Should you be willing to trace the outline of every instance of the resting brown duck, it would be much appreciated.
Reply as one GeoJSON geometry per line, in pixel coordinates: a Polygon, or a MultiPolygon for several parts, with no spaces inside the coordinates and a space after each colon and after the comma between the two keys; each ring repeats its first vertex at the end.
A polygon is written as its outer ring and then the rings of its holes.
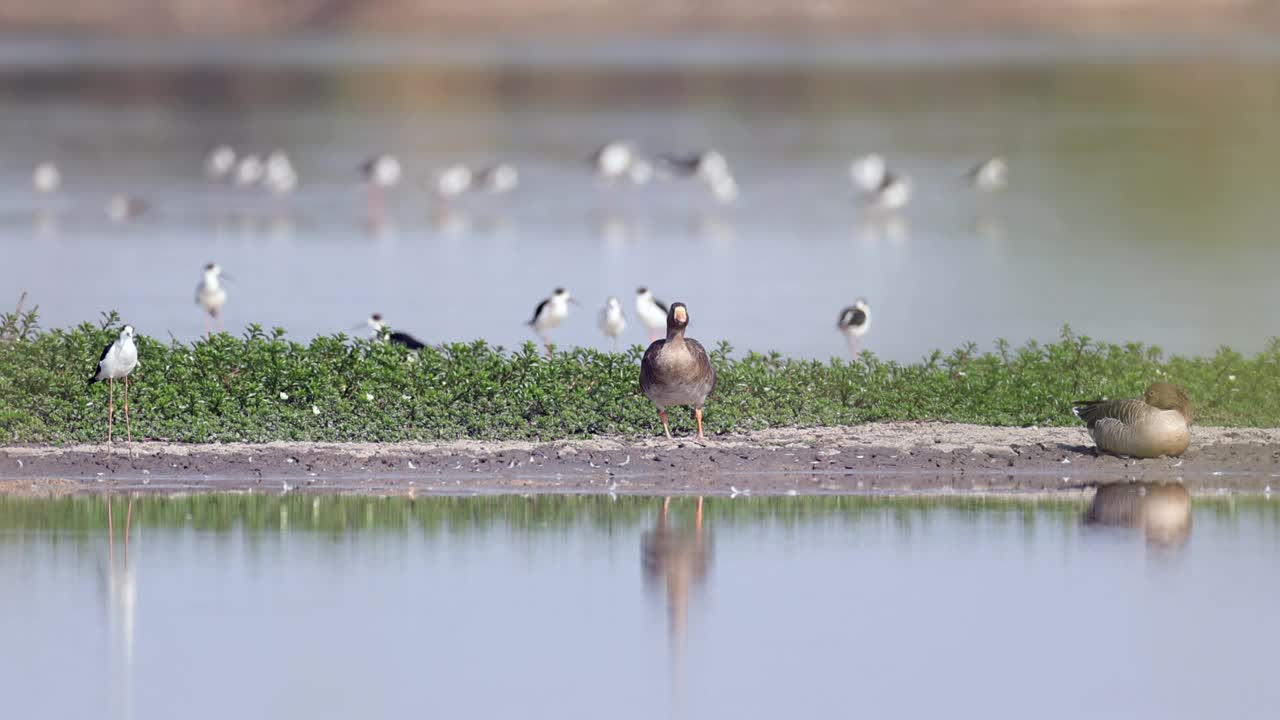
{"type": "Polygon", "coordinates": [[[698,439],[705,440],[702,419],[702,411],[707,397],[715,386],[716,374],[705,348],[697,341],[684,335],[689,320],[687,308],[683,303],[672,303],[667,318],[667,335],[665,340],[657,340],[648,347],[642,359],[640,381],[642,391],[656,405],[667,437],[671,438],[666,408],[674,406],[687,405],[693,407],[698,439]]]}
{"type": "Polygon", "coordinates": [[[1194,412],[1190,399],[1177,385],[1162,382],[1149,385],[1141,399],[1124,399],[1104,401],[1079,401],[1075,403],[1074,414],[1085,422],[1099,449],[1112,453],[1140,458],[1150,458],[1181,455],[1190,444],[1190,427],[1194,412]]]}

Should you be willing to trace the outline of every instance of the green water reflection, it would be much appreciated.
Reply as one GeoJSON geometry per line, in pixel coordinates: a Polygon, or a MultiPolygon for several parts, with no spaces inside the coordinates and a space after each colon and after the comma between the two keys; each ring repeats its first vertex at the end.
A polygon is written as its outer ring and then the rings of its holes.
{"type": "MultiPolygon", "coordinates": [[[[609,531],[639,531],[650,525],[662,506],[662,497],[536,496],[431,497],[427,498],[233,494],[162,496],[147,494],[127,497],[0,498],[0,539],[30,533],[53,533],[64,538],[107,529],[109,502],[117,518],[123,518],[131,505],[133,527],[198,530],[207,532],[258,531],[299,531],[343,535],[365,532],[415,531],[463,535],[496,528],[533,533],[583,527],[609,531]]],[[[867,520],[889,520],[903,531],[926,527],[934,516],[981,518],[993,527],[1020,526],[1030,531],[1041,525],[1063,525],[1062,520],[1080,517],[1090,504],[1088,496],[1068,499],[965,497],[824,496],[820,497],[708,498],[704,501],[705,522],[714,528],[766,524],[785,527],[815,522],[854,524],[867,520]]],[[[1263,498],[1195,498],[1194,509],[1226,521],[1238,515],[1280,524],[1280,503],[1263,498]]],[[[694,498],[673,500],[679,512],[692,512],[694,498]]]]}

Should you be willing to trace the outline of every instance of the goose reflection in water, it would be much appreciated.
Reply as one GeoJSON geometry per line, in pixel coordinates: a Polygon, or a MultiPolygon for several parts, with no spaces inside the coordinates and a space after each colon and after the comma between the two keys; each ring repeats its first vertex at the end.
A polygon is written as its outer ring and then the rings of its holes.
{"type": "Polygon", "coordinates": [[[1181,547],[1189,538],[1192,525],[1191,498],[1184,485],[1173,483],[1115,483],[1100,485],[1082,520],[1084,524],[1141,529],[1152,546],[1171,549],[1181,547]]]}
{"type": "Polygon", "coordinates": [[[689,601],[692,590],[705,582],[711,558],[711,543],[703,522],[703,497],[697,498],[693,527],[674,525],[669,522],[669,512],[672,499],[668,497],[664,500],[654,528],[644,533],[641,539],[642,568],[646,587],[652,591],[657,591],[661,585],[665,590],[671,648],[675,661],[675,670],[679,672],[683,656],[688,618],[689,601]]]}

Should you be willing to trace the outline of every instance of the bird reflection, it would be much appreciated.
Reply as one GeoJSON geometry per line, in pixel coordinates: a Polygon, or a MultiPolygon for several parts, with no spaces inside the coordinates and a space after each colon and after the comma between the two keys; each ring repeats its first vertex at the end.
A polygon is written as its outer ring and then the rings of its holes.
{"type": "Polygon", "coordinates": [[[644,533],[641,539],[642,566],[646,587],[653,592],[664,586],[666,597],[671,648],[675,661],[675,671],[679,674],[684,653],[690,594],[693,588],[705,582],[711,557],[711,543],[703,523],[703,498],[698,496],[693,527],[671,525],[668,520],[671,498],[664,499],[655,528],[644,533]]]}
{"type": "MultiPolygon", "coordinates": [[[[118,653],[123,678],[124,706],[131,711],[132,704],[134,653],[134,635],[136,612],[136,580],[129,552],[129,544],[133,506],[133,498],[129,497],[124,522],[121,551],[117,552],[114,529],[115,524],[111,498],[107,499],[108,529],[108,553],[105,570],[103,588],[112,648],[118,653]]],[[[125,717],[131,716],[133,712],[126,712],[125,717]]]]}
{"type": "Polygon", "coordinates": [[[377,240],[393,239],[398,236],[398,226],[393,215],[385,214],[371,214],[364,216],[362,229],[365,235],[377,240]]]}
{"type": "Polygon", "coordinates": [[[434,205],[429,215],[429,221],[432,228],[436,233],[447,236],[456,237],[465,235],[471,230],[471,219],[466,212],[450,204],[442,203],[434,205]]]}
{"type": "Polygon", "coordinates": [[[1082,520],[1083,524],[1141,529],[1150,545],[1169,549],[1181,547],[1189,538],[1192,526],[1191,499],[1184,485],[1173,483],[1116,483],[1100,485],[1082,520]]]}
{"type": "Polygon", "coordinates": [[[861,219],[859,227],[859,235],[861,242],[865,245],[875,246],[884,241],[896,246],[903,244],[908,240],[908,228],[905,222],[901,217],[892,214],[872,213],[866,215],[861,219]]]}
{"type": "Polygon", "coordinates": [[[472,220],[471,224],[475,234],[479,235],[492,236],[508,233],[511,229],[510,222],[505,214],[499,210],[490,209],[472,213],[472,220]]]}
{"type": "Polygon", "coordinates": [[[277,214],[269,217],[265,221],[262,233],[268,240],[273,241],[280,242],[292,240],[295,234],[295,224],[292,216],[285,214],[277,214]]]}
{"type": "Polygon", "coordinates": [[[595,234],[603,244],[611,248],[619,248],[629,242],[634,234],[632,224],[618,213],[606,212],[595,219],[594,226],[595,234]]]}
{"type": "Polygon", "coordinates": [[[989,255],[998,256],[1004,254],[1005,248],[1005,235],[1003,227],[998,218],[985,212],[979,214],[976,218],[974,228],[975,235],[979,238],[984,249],[989,255]]]}
{"type": "Polygon", "coordinates": [[[33,226],[36,236],[41,239],[56,239],[60,233],[60,212],[49,208],[39,208],[34,212],[33,219],[33,226]]]}
{"type": "Polygon", "coordinates": [[[691,234],[701,240],[724,246],[732,244],[736,236],[734,226],[719,215],[711,213],[697,213],[693,219],[691,226],[691,234]]]}

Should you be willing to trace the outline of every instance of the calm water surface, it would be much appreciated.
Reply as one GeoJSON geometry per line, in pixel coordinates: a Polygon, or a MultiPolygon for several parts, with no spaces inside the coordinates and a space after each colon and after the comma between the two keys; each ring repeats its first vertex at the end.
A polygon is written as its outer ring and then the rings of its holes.
{"type": "Polygon", "coordinates": [[[437,499],[228,496],[134,499],[94,499],[0,500],[0,662],[8,717],[207,718],[246,717],[744,717],[935,717],[957,714],[991,717],[1273,717],[1280,695],[1274,676],[1280,629],[1273,616],[1280,591],[1280,508],[1273,500],[1199,499],[1153,491],[1093,511],[1107,525],[1083,524],[1086,503],[852,498],[707,499],[699,522],[696,498],[674,499],[664,520],[661,498],[504,497],[437,499]]]}
{"type": "MultiPolygon", "coordinates": [[[[594,316],[608,294],[630,301],[638,284],[690,305],[699,339],[823,359],[846,351],[833,326],[839,309],[864,294],[876,310],[867,348],[902,361],[968,341],[1050,339],[1064,322],[1103,340],[1152,342],[1179,353],[1207,353],[1223,343],[1254,352],[1280,331],[1274,316],[1249,310],[1280,304],[1274,189],[1280,160],[1280,55],[1266,41],[1239,48],[1164,47],[1160,53],[1136,52],[1122,39],[1050,46],[993,42],[941,50],[928,43],[847,46],[670,44],[576,53],[534,44],[467,52],[346,52],[333,40],[148,51],[134,47],[0,41],[0,138],[6,149],[0,164],[0,304],[28,289],[50,327],[79,322],[114,307],[147,335],[193,339],[203,328],[192,298],[200,266],[214,258],[235,277],[225,318],[233,332],[252,322],[285,327],[298,338],[349,329],[376,309],[397,326],[433,342],[485,338],[509,347],[533,338],[522,323],[555,285],[568,285],[586,304],[555,336],[560,343],[604,346],[594,316]],[[739,203],[723,208],[695,188],[670,182],[642,189],[600,187],[586,172],[584,156],[599,143],[618,136],[655,151],[718,147],[729,156],[743,189],[739,203]],[[303,180],[299,193],[284,200],[207,184],[199,172],[204,149],[219,140],[260,151],[281,148],[292,153],[303,180]],[[846,174],[851,156],[878,149],[915,182],[917,201],[898,217],[872,219],[853,200],[846,174]],[[424,189],[433,169],[454,161],[511,160],[522,171],[522,186],[507,198],[475,197],[444,208],[424,189]],[[402,154],[409,178],[377,219],[356,182],[355,165],[378,149],[402,154]],[[976,160],[999,153],[1011,163],[1013,186],[999,197],[975,198],[960,178],[976,160]],[[140,194],[154,209],[134,223],[113,226],[101,208],[116,191],[140,194]],[[39,158],[54,158],[64,171],[65,192],[41,199],[30,190],[30,169],[39,158]]],[[[634,316],[628,339],[644,340],[634,316]]]]}

